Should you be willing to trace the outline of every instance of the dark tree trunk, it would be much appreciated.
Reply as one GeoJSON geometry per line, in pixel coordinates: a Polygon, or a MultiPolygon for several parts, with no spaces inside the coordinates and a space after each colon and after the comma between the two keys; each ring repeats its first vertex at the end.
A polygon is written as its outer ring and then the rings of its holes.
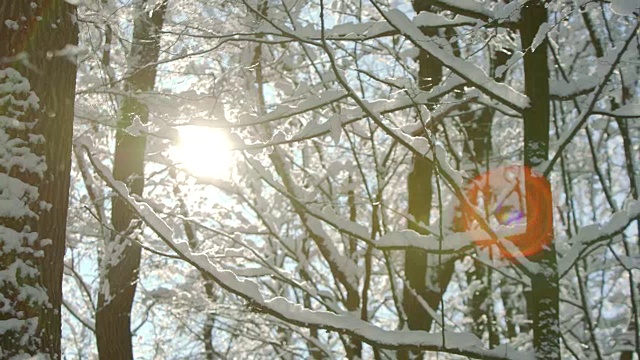
{"type": "MultiPolygon", "coordinates": [[[[550,187],[548,181],[536,179],[537,175],[525,176],[525,181],[527,224],[526,235],[530,237],[537,233],[539,238],[528,240],[546,244],[538,252],[529,256],[529,260],[537,264],[541,270],[531,277],[531,291],[528,295],[527,306],[533,328],[533,344],[537,359],[560,359],[559,330],[559,295],[556,251],[553,243],[552,208],[552,201],[532,201],[543,191],[548,193],[550,198],[550,187]],[[541,233],[536,227],[544,225],[546,231],[541,233]],[[537,214],[537,221],[533,221],[533,214],[537,214]],[[546,188],[540,189],[536,182],[546,188]]],[[[545,38],[533,52],[531,46],[541,24],[547,21],[547,11],[543,1],[528,2],[522,9],[520,29],[522,48],[526,49],[524,60],[525,93],[530,98],[530,107],[524,111],[524,163],[526,168],[533,168],[548,159],[549,137],[549,71],[547,59],[548,42],[545,38]]]]}
{"type": "MultiPolygon", "coordinates": [[[[75,55],[58,53],[68,45],[78,45],[78,29],[75,20],[76,8],[63,0],[43,0],[23,1],[1,0],[0,6],[0,69],[13,68],[30,81],[31,89],[40,99],[39,110],[27,114],[25,122],[36,123],[30,133],[43,135],[45,142],[34,151],[45,157],[47,168],[42,177],[35,182],[23,179],[39,188],[40,200],[50,204],[50,209],[38,209],[39,217],[30,224],[31,230],[38,233],[40,241],[46,239],[51,244],[41,247],[45,254],[35,261],[40,273],[36,286],[42,286],[46,291],[50,306],[37,309],[25,309],[28,313],[34,310],[38,313],[37,350],[60,359],[62,282],[70,176],[73,120],[76,74],[75,55]],[[27,62],[19,59],[21,54],[26,55],[27,62]],[[14,26],[8,26],[6,21],[14,21],[14,26]]],[[[22,348],[20,342],[2,341],[2,350],[6,352],[27,351],[35,350],[22,348]]],[[[7,109],[2,106],[0,110],[0,116],[7,109]]],[[[37,248],[43,243],[31,244],[37,248]]],[[[18,177],[27,175],[20,171],[18,177]]],[[[7,334],[3,334],[3,339],[8,339],[7,334]]],[[[11,176],[11,169],[5,169],[11,176]]],[[[25,302],[27,308],[33,305],[25,302]]]]}
{"type": "MultiPolygon", "coordinates": [[[[131,324],[131,311],[137,285],[141,254],[140,246],[128,238],[132,229],[133,214],[122,199],[115,197],[112,201],[112,225],[116,232],[110,239],[106,239],[105,253],[103,257],[101,284],[96,315],[96,333],[98,349],[100,359],[133,359],[131,324]],[[116,252],[112,249],[124,249],[120,252],[116,252]]],[[[124,130],[137,118],[143,123],[147,123],[149,114],[145,105],[135,98],[135,93],[149,91],[154,88],[160,44],[160,34],[168,1],[164,1],[150,13],[142,9],[146,1],[142,1],[139,5],[134,23],[133,38],[130,56],[133,60],[125,84],[125,90],[131,94],[123,100],[117,132],[113,174],[115,179],[126,183],[132,194],[142,195],[144,181],[144,163],[146,140],[143,136],[132,136],[124,130]]]]}
{"type": "MultiPolygon", "coordinates": [[[[449,264],[429,264],[430,259],[426,251],[415,249],[405,252],[405,275],[406,281],[403,291],[402,305],[409,329],[429,331],[434,319],[421,302],[425,303],[435,311],[440,303],[444,289],[448,283],[453,269],[449,264]]],[[[424,225],[429,225],[433,190],[432,182],[434,166],[432,162],[422,157],[414,155],[407,182],[408,198],[408,214],[413,217],[408,224],[408,228],[425,235],[424,225]]],[[[418,86],[421,90],[428,91],[441,82],[442,75],[442,63],[421,49],[419,56],[418,86]]],[[[397,355],[399,359],[407,359],[411,357],[419,359],[423,358],[423,353],[400,350],[397,355]]],[[[424,6],[414,1],[414,8],[417,13],[430,10],[430,6],[424,6]]],[[[438,36],[437,29],[430,28],[422,31],[427,36],[438,36]]]]}
{"type": "MultiPolygon", "coordinates": [[[[492,125],[495,109],[488,107],[483,108],[479,114],[470,111],[469,107],[465,107],[461,111],[468,111],[459,117],[465,131],[466,139],[463,149],[467,159],[476,165],[476,171],[472,172],[471,177],[474,178],[490,170],[490,158],[492,147],[492,125]]],[[[485,332],[488,332],[489,348],[499,346],[499,339],[498,332],[495,328],[494,311],[491,294],[492,275],[492,269],[476,261],[474,265],[474,271],[470,271],[467,275],[467,282],[479,281],[481,284],[476,287],[476,291],[471,296],[469,307],[472,320],[471,327],[472,332],[481,340],[485,332]]],[[[500,76],[496,76],[496,69],[506,64],[509,58],[509,54],[501,50],[492,50],[490,64],[490,74],[498,81],[504,81],[504,73],[500,76]]],[[[514,312],[512,308],[507,308],[507,327],[513,327],[509,318],[514,312]]],[[[509,282],[506,278],[502,282],[509,282]]],[[[461,232],[465,229],[456,229],[461,232]]]]}

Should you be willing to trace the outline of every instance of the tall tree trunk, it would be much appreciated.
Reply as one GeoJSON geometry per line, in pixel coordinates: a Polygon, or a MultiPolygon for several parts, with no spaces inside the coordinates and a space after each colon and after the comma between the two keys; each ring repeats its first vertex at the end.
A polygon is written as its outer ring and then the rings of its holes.
{"type": "MultiPolygon", "coordinates": [[[[471,177],[474,178],[489,170],[490,164],[489,158],[492,150],[492,125],[495,109],[488,107],[483,108],[479,115],[470,111],[467,106],[460,111],[464,112],[460,117],[467,137],[463,149],[467,159],[476,165],[477,170],[472,173],[471,177]]],[[[469,306],[472,321],[471,326],[472,331],[479,339],[483,338],[484,333],[488,331],[489,347],[492,348],[499,345],[499,336],[495,328],[494,311],[491,293],[492,273],[492,269],[476,261],[474,265],[474,271],[470,271],[467,275],[467,282],[480,281],[479,285],[473,287],[477,290],[471,295],[469,306]]],[[[501,82],[504,80],[504,73],[500,76],[496,76],[496,68],[506,65],[510,55],[501,49],[491,49],[490,73],[492,77],[501,82]]],[[[513,313],[513,308],[506,308],[507,312],[513,313]]],[[[510,320],[508,315],[506,321],[509,328],[510,320]]],[[[505,278],[503,282],[510,281],[505,278]]],[[[463,232],[464,229],[457,229],[463,232]]]]}
{"type": "MultiPolygon", "coordinates": [[[[134,215],[121,198],[113,198],[111,220],[113,227],[117,233],[106,241],[103,259],[100,290],[96,315],[96,333],[99,356],[102,360],[119,359],[133,359],[131,324],[131,311],[137,285],[141,254],[141,247],[128,239],[134,215]]],[[[126,183],[132,194],[142,195],[144,181],[144,163],[146,140],[143,136],[132,136],[124,130],[133,123],[133,119],[137,119],[146,124],[149,115],[147,107],[135,98],[136,93],[154,89],[160,45],[160,31],[162,27],[167,4],[166,0],[151,12],[145,9],[146,0],[137,4],[134,24],[132,45],[130,53],[131,64],[125,82],[125,89],[129,94],[122,103],[116,138],[116,144],[113,173],[115,179],[126,183]]]]}
{"type": "MultiPolygon", "coordinates": [[[[440,303],[444,289],[448,283],[452,273],[452,267],[441,264],[429,264],[429,260],[433,261],[434,257],[429,257],[426,251],[415,249],[405,252],[405,273],[406,283],[403,290],[402,306],[407,319],[408,329],[429,331],[433,322],[433,318],[429,312],[423,305],[422,300],[435,311],[440,303]]],[[[414,155],[407,181],[408,197],[408,213],[412,217],[408,224],[408,228],[425,235],[424,225],[429,225],[433,190],[432,184],[433,172],[433,163],[425,158],[414,155]]],[[[441,82],[442,74],[442,63],[421,49],[419,56],[419,74],[418,85],[421,90],[428,91],[441,82]]],[[[415,12],[430,11],[430,6],[425,6],[418,2],[413,2],[415,12]]],[[[438,35],[437,29],[430,28],[422,30],[426,36],[434,36],[438,35]]],[[[409,351],[402,350],[398,352],[398,359],[408,359],[410,355],[409,351]]],[[[420,352],[412,353],[415,358],[422,359],[424,355],[420,352]]]]}
{"type": "MultiPolygon", "coordinates": [[[[526,206],[527,220],[526,236],[531,237],[535,235],[540,237],[529,241],[545,244],[537,253],[528,256],[529,260],[537,264],[540,270],[531,277],[531,291],[528,295],[527,306],[533,326],[533,345],[537,359],[560,359],[559,332],[559,295],[556,250],[553,241],[553,213],[549,182],[544,179],[538,179],[536,173],[525,177],[526,206]],[[543,191],[549,195],[548,201],[533,201],[543,191]],[[544,233],[539,230],[539,226],[544,226],[544,233]],[[532,221],[535,215],[538,221],[532,221]],[[539,185],[546,188],[540,190],[539,185]]],[[[545,38],[533,52],[531,46],[540,26],[547,21],[547,11],[543,1],[532,1],[522,7],[520,30],[522,46],[525,50],[524,61],[525,93],[530,98],[530,107],[524,111],[524,164],[527,169],[531,169],[548,159],[549,135],[549,71],[547,59],[548,42],[545,38]]]]}
{"type": "MultiPolygon", "coordinates": [[[[3,233],[0,237],[0,242],[10,241],[9,233],[5,232],[5,225],[19,232],[27,231],[38,235],[37,241],[31,240],[25,246],[44,251],[43,256],[22,254],[32,258],[39,271],[32,285],[43,288],[48,298],[48,307],[36,299],[17,299],[21,304],[21,311],[38,316],[37,329],[30,329],[30,346],[24,347],[22,341],[12,341],[12,336],[6,333],[2,335],[0,357],[8,357],[12,354],[42,352],[55,359],[60,359],[62,285],[71,161],[71,152],[76,75],[75,57],[72,52],[60,53],[67,45],[78,45],[78,29],[75,20],[76,8],[63,0],[45,0],[20,1],[2,0],[0,6],[0,69],[12,68],[28,79],[32,89],[39,98],[39,110],[26,112],[20,120],[27,124],[27,132],[45,137],[42,144],[29,140],[32,149],[39,155],[44,155],[47,167],[42,176],[34,177],[20,170],[8,168],[2,169],[3,173],[37,187],[40,201],[50,204],[44,207],[37,203],[33,209],[39,217],[20,224],[2,218],[0,222],[3,233]],[[28,61],[20,59],[22,53],[28,61]],[[29,226],[17,228],[11,225],[29,226]]],[[[7,115],[7,103],[0,105],[0,115],[7,115]]],[[[2,268],[7,259],[3,253],[2,268]]],[[[17,333],[21,338],[28,333],[17,333]]],[[[5,295],[4,287],[1,293],[5,295]]]]}

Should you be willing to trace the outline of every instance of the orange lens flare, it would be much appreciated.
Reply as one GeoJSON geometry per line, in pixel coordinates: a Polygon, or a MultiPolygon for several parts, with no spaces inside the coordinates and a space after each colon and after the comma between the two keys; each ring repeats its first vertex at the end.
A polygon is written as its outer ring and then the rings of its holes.
{"type": "MultiPolygon", "coordinates": [[[[477,208],[484,208],[485,216],[488,224],[511,225],[526,224],[526,233],[519,235],[507,237],[519,250],[521,254],[527,257],[534,255],[541,251],[545,245],[549,244],[552,238],[552,200],[549,181],[543,176],[535,174],[528,168],[521,166],[500,167],[487,172],[469,182],[466,192],[466,196],[470,203],[461,207],[460,223],[463,232],[479,228],[475,215],[477,208]],[[495,218],[495,222],[491,222],[491,217],[495,218]]],[[[502,256],[506,258],[513,258],[517,255],[508,250],[500,244],[499,248],[502,256]]],[[[478,240],[475,245],[486,246],[488,242],[478,240]]]]}

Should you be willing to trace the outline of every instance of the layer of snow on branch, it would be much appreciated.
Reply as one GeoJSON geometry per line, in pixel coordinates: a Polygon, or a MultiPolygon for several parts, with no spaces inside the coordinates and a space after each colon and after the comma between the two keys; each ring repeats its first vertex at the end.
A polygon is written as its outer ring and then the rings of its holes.
{"type": "Polygon", "coordinates": [[[535,36],[531,46],[531,52],[535,51],[538,46],[542,43],[547,36],[547,35],[552,28],[552,27],[549,23],[545,22],[540,25],[540,26],[535,36]]]}
{"type": "Polygon", "coordinates": [[[436,45],[427,37],[409,20],[405,14],[398,10],[392,10],[383,13],[390,23],[404,34],[418,46],[439,60],[447,67],[455,73],[471,82],[474,86],[487,92],[501,101],[518,110],[522,110],[529,107],[529,99],[524,95],[507,85],[499,83],[490,77],[478,66],[455,56],[447,52],[436,45]]]}
{"type": "Polygon", "coordinates": [[[473,0],[438,0],[437,2],[454,8],[481,15],[491,20],[497,17],[493,12],[493,11],[488,8],[486,3],[480,2],[473,0]]]}
{"type": "Polygon", "coordinates": [[[77,140],[76,144],[86,149],[93,165],[101,176],[117,194],[119,196],[126,200],[142,218],[144,221],[164,238],[173,238],[173,232],[169,226],[163,220],[159,218],[147,203],[139,202],[129,195],[129,190],[123,182],[115,180],[112,174],[107,167],[95,158],[93,148],[89,139],[84,137],[77,140]]]}
{"type": "Polygon", "coordinates": [[[327,90],[316,97],[306,99],[295,105],[284,104],[277,106],[274,110],[263,116],[255,116],[245,115],[240,117],[240,123],[233,125],[250,126],[268,122],[300,114],[329,105],[347,96],[346,92],[342,90],[327,90]]]}
{"type": "Polygon", "coordinates": [[[624,106],[623,106],[613,112],[614,115],[624,117],[634,117],[636,116],[640,118],[640,104],[629,104],[624,106]]]}
{"type": "Polygon", "coordinates": [[[356,236],[360,238],[369,239],[369,233],[366,227],[362,225],[355,222],[350,221],[348,218],[342,217],[337,214],[328,206],[321,210],[315,209],[317,207],[311,206],[312,210],[311,214],[315,216],[319,214],[319,218],[326,221],[339,230],[356,236]]]}
{"type": "MultiPolygon", "coordinates": [[[[389,232],[382,236],[375,245],[381,249],[397,249],[416,248],[432,252],[449,252],[458,251],[470,246],[474,243],[481,243],[490,241],[491,237],[483,230],[474,230],[463,232],[459,232],[444,236],[441,244],[437,235],[422,235],[412,230],[402,230],[389,232]]],[[[499,238],[513,236],[524,233],[526,226],[502,226],[497,229],[496,234],[499,238]]]]}
{"type": "Polygon", "coordinates": [[[205,272],[224,288],[248,301],[255,307],[285,321],[304,326],[312,326],[339,331],[345,331],[362,338],[365,342],[389,348],[411,346],[454,353],[463,353],[480,358],[493,358],[521,360],[531,358],[531,354],[516,351],[507,347],[500,347],[490,350],[483,348],[482,343],[476,336],[470,333],[430,333],[422,331],[388,331],[366,322],[354,316],[323,311],[312,311],[281,297],[266,300],[262,295],[256,282],[239,278],[231,271],[221,269],[212,263],[209,257],[204,254],[194,254],[186,242],[176,242],[170,229],[165,222],[146,205],[138,202],[131,196],[123,183],[115,180],[106,166],[99,161],[92,153],[92,146],[87,138],[78,140],[78,144],[85,148],[89,155],[92,163],[100,175],[108,184],[160,238],[182,258],[200,270],[205,272]]]}
{"type": "Polygon", "coordinates": [[[565,98],[591,91],[599,84],[598,80],[591,77],[586,76],[581,78],[567,82],[561,79],[559,80],[551,80],[550,87],[550,94],[561,98],[565,98]]]}
{"type": "MultiPolygon", "coordinates": [[[[397,32],[395,28],[385,21],[371,21],[354,24],[339,24],[332,28],[327,30],[325,36],[333,40],[355,40],[373,38],[397,32]]],[[[420,27],[437,27],[471,25],[476,25],[479,21],[465,16],[455,16],[452,20],[442,15],[428,12],[422,12],[416,16],[413,20],[414,25],[420,27]]],[[[312,34],[311,38],[320,38],[320,32],[316,31],[312,34]]]]}
{"type": "Polygon", "coordinates": [[[561,276],[567,273],[574,264],[588,247],[598,242],[610,239],[611,237],[620,233],[635,219],[640,215],[640,201],[632,200],[626,204],[624,209],[614,213],[609,221],[603,225],[594,224],[584,227],[573,237],[569,241],[571,248],[559,262],[558,267],[558,272],[561,276]]]}
{"type": "Polygon", "coordinates": [[[584,123],[592,113],[593,108],[598,100],[611,75],[633,39],[637,35],[634,33],[624,42],[618,43],[616,47],[610,50],[605,57],[599,59],[599,64],[593,77],[597,79],[599,84],[596,87],[588,96],[584,103],[587,105],[568,128],[561,135],[559,140],[551,147],[556,148],[552,160],[543,162],[535,167],[542,173],[548,173],[558,157],[560,153],[573,138],[584,124],[584,123]]]}
{"type": "MultiPolygon", "coordinates": [[[[430,103],[433,99],[441,96],[458,86],[462,85],[465,81],[457,76],[452,76],[443,84],[428,92],[420,91],[415,98],[403,94],[389,100],[385,99],[377,100],[369,102],[380,114],[385,114],[397,111],[418,105],[430,103]]],[[[328,132],[331,130],[331,123],[327,121],[319,123],[314,120],[310,120],[300,131],[291,138],[292,141],[296,141],[316,137],[328,132]]],[[[359,106],[353,108],[347,108],[343,109],[340,117],[341,125],[344,126],[367,116],[359,106]]],[[[264,145],[275,145],[274,143],[262,144],[264,145]]]]}
{"type": "Polygon", "coordinates": [[[613,12],[617,14],[622,16],[631,15],[635,12],[636,14],[640,13],[640,2],[637,0],[611,0],[611,8],[613,12]]]}

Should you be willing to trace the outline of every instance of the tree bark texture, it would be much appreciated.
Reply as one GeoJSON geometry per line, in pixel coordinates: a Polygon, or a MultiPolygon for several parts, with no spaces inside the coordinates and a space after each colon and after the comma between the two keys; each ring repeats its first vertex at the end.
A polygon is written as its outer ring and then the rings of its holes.
{"type": "MultiPolygon", "coordinates": [[[[405,275],[406,281],[403,291],[402,305],[409,329],[429,331],[433,322],[433,318],[422,302],[426,304],[436,312],[442,298],[442,294],[451,277],[453,267],[448,264],[428,263],[436,258],[429,256],[426,251],[415,249],[405,252],[405,275]]],[[[407,179],[408,201],[408,214],[413,217],[408,224],[408,228],[422,234],[426,233],[424,226],[430,224],[430,215],[433,196],[433,163],[425,158],[414,155],[412,161],[412,166],[407,179]]],[[[442,63],[421,49],[419,56],[418,87],[424,91],[428,91],[441,82],[442,74],[442,63]]],[[[410,352],[402,350],[397,353],[399,359],[417,358],[422,359],[424,355],[419,352],[410,352]]],[[[413,3],[416,12],[429,11],[431,6],[423,6],[417,2],[413,3]]],[[[422,30],[426,36],[437,36],[437,29],[430,28],[422,30]]]]}
{"type": "MultiPolygon", "coordinates": [[[[533,201],[534,197],[541,191],[534,182],[537,175],[525,176],[527,226],[526,235],[539,233],[541,238],[530,240],[545,244],[540,251],[529,256],[529,260],[537,264],[540,270],[531,277],[531,291],[527,297],[527,310],[533,325],[533,345],[537,359],[560,359],[559,328],[559,294],[556,252],[553,242],[553,210],[551,201],[533,201]],[[546,224],[544,234],[534,228],[546,224]],[[537,214],[537,221],[533,221],[534,214],[537,214]]],[[[547,53],[548,42],[545,38],[533,51],[532,44],[540,25],[547,21],[547,11],[543,1],[532,1],[522,7],[520,30],[522,46],[525,50],[524,61],[525,93],[530,98],[530,106],[524,112],[524,164],[528,170],[547,160],[549,145],[549,71],[547,53]]],[[[550,184],[544,178],[543,182],[550,199],[550,184]]]]}
{"type": "MultiPolygon", "coordinates": [[[[47,168],[42,177],[34,185],[38,186],[39,200],[50,204],[39,211],[37,220],[30,224],[31,230],[39,234],[39,243],[50,243],[41,247],[45,253],[35,261],[39,270],[38,285],[46,290],[49,306],[37,310],[39,314],[38,331],[38,351],[49,355],[53,358],[60,358],[62,282],[70,176],[76,73],[76,57],[70,45],[78,45],[78,29],[75,16],[76,8],[63,0],[40,0],[24,1],[2,0],[0,6],[0,69],[13,68],[29,80],[32,89],[39,98],[39,110],[27,115],[27,122],[36,122],[30,133],[44,136],[44,142],[34,151],[45,157],[47,168]],[[60,51],[66,48],[71,51],[60,51]]],[[[5,351],[32,350],[20,348],[19,342],[3,341],[2,346],[5,351]]],[[[0,116],[3,110],[0,106],[0,116]]]]}
{"type": "MultiPolygon", "coordinates": [[[[490,157],[492,149],[492,125],[495,109],[487,106],[478,112],[471,112],[469,107],[464,107],[460,119],[465,132],[466,138],[463,148],[463,152],[468,160],[475,164],[477,170],[472,173],[471,177],[474,178],[490,170],[490,157]]],[[[469,302],[470,314],[472,319],[471,330],[479,339],[483,339],[484,332],[488,333],[489,345],[490,349],[499,345],[499,338],[494,319],[494,311],[491,294],[492,269],[476,261],[474,265],[474,270],[467,273],[467,283],[480,282],[480,285],[475,286],[476,291],[472,294],[469,302]]],[[[490,61],[490,75],[501,83],[504,79],[504,74],[497,76],[495,71],[498,67],[506,65],[510,55],[499,49],[492,49],[490,61]]],[[[508,328],[511,321],[510,317],[514,312],[512,307],[505,306],[508,313],[506,321],[508,328]]],[[[502,282],[509,282],[506,278],[502,282]]]]}
{"type": "MultiPolygon", "coordinates": [[[[129,238],[134,227],[134,215],[122,199],[115,197],[112,201],[111,223],[116,233],[109,239],[105,239],[105,252],[102,259],[101,290],[99,294],[96,315],[96,333],[99,356],[100,360],[121,359],[133,359],[131,324],[131,312],[138,280],[141,255],[141,247],[129,238]]],[[[162,27],[167,6],[167,1],[163,1],[152,11],[146,10],[147,0],[138,3],[135,16],[132,45],[130,52],[130,67],[126,75],[125,88],[129,95],[125,98],[121,106],[117,132],[113,174],[115,179],[122,181],[129,187],[131,194],[142,195],[144,183],[144,164],[146,140],[143,136],[132,136],[124,130],[136,121],[143,123],[148,121],[149,113],[147,107],[134,96],[138,93],[154,89],[160,46],[160,31],[162,27]]]]}

